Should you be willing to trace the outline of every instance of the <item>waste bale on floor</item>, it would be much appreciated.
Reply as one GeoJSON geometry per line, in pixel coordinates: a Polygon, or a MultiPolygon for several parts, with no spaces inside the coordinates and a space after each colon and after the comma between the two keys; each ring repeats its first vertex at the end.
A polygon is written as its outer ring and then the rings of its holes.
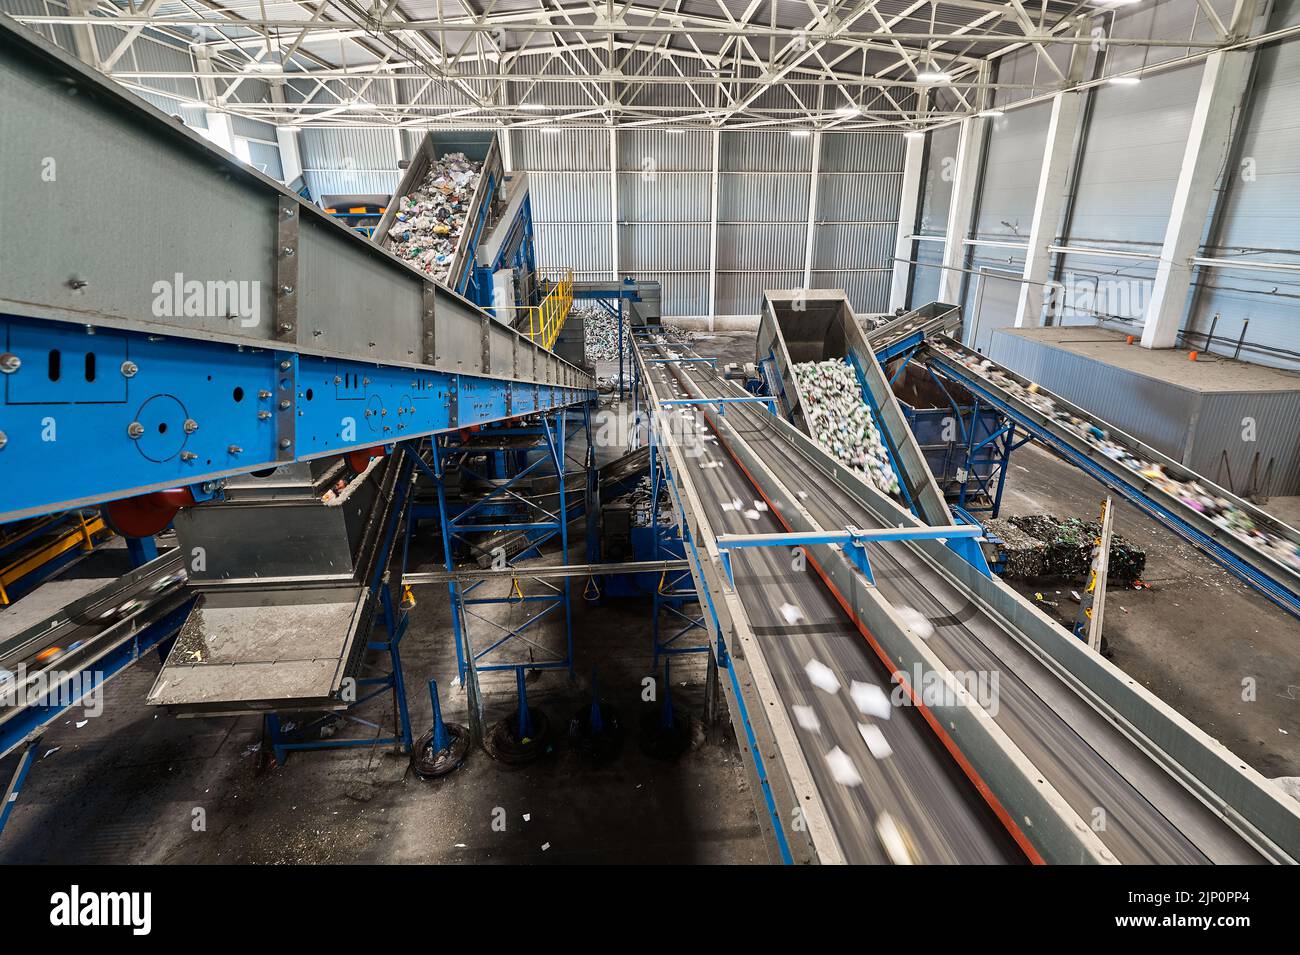
{"type": "MultiPolygon", "coordinates": [[[[1057,576],[1076,580],[1086,578],[1090,567],[1092,551],[1100,531],[1100,522],[1042,514],[1011,517],[1008,523],[1025,534],[1042,542],[1044,547],[1041,573],[1037,576],[1057,576]]],[[[1108,572],[1109,582],[1130,585],[1140,579],[1145,569],[1146,553],[1119,534],[1112,532],[1108,572]]]]}

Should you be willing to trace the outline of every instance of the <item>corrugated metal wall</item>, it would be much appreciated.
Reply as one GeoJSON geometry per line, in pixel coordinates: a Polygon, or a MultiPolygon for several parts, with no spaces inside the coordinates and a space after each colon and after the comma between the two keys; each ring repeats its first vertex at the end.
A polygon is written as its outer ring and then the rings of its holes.
{"type": "Polygon", "coordinates": [[[843,134],[827,133],[822,135],[813,243],[811,286],[822,288],[844,288],[856,312],[884,312],[887,307],[904,163],[904,140],[899,134],[843,134]]]}
{"type": "Polygon", "coordinates": [[[396,142],[391,132],[386,130],[305,128],[299,133],[299,146],[304,178],[313,198],[319,200],[324,195],[355,194],[391,194],[400,180],[396,142]]]}
{"type": "Polygon", "coordinates": [[[808,206],[812,164],[812,136],[796,137],[783,132],[724,132],[720,134],[717,252],[717,315],[758,315],[763,288],[793,288],[802,286],[807,234],[808,206]]]}
{"type": "MultiPolygon", "coordinates": [[[[708,289],[710,241],[712,133],[704,131],[670,132],[647,130],[621,130],[616,133],[617,161],[619,275],[660,281],[664,314],[697,316],[709,314],[708,289]]],[[[644,90],[639,98],[642,105],[662,104],[663,90],[653,96],[644,90]]]]}
{"type": "MultiPolygon", "coordinates": [[[[510,132],[514,169],[528,171],[539,268],[555,270],[571,268],[578,280],[607,279],[614,273],[613,240],[611,229],[610,135],[607,130],[516,130],[510,132]]],[[[552,95],[562,95],[570,87],[549,88],[552,95]]]]}
{"type": "MultiPolygon", "coordinates": [[[[513,131],[513,166],[529,173],[541,265],[549,270],[572,267],[579,278],[608,278],[614,274],[659,280],[663,286],[663,312],[673,316],[757,315],[763,288],[803,286],[814,139],[781,132],[720,132],[717,206],[716,303],[709,303],[710,221],[712,209],[713,132],[625,129],[614,134],[618,262],[612,262],[610,134],[608,130],[513,131]]],[[[822,137],[811,285],[845,288],[858,311],[885,310],[902,173],[902,141],[897,134],[827,134],[822,137]]]]}

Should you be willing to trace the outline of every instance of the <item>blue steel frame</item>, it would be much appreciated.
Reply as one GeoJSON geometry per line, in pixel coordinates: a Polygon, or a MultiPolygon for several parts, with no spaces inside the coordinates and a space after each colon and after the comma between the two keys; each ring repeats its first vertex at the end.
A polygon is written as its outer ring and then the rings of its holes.
{"type": "MultiPolygon", "coordinates": [[[[727,647],[711,594],[707,587],[698,592],[717,636],[714,654],[719,669],[726,671],[732,690],[732,694],[746,736],[747,748],[753,762],[780,856],[784,864],[793,864],[793,857],[771,789],[771,784],[738,678],[727,647]]],[[[704,580],[702,561],[688,523],[682,521],[679,528],[697,580],[704,580]]],[[[679,518],[686,513],[676,486],[668,459],[664,456],[659,462],[679,518]]],[[[651,472],[654,476],[658,471],[653,460],[656,445],[652,442],[651,450],[652,458],[651,472]]],[[[654,442],[653,424],[651,430],[651,441],[654,442]]]]}
{"type": "Polygon", "coordinates": [[[1125,498],[1162,524],[1204,551],[1241,580],[1257,589],[1283,609],[1300,618],[1300,597],[1270,577],[1244,562],[1212,538],[1193,527],[1151,498],[1136,486],[1101,467],[1053,433],[1023,415],[996,395],[946,362],[940,362],[943,374],[952,378],[996,408],[1009,419],[1066,460],[1125,498]]]}
{"type": "Polygon", "coordinates": [[[50,321],[0,316],[0,342],[25,362],[19,374],[1,375],[6,480],[0,483],[0,522],[176,487],[201,487],[231,475],[382,445],[579,403],[595,397],[589,389],[519,382],[317,356],[205,340],[143,334],[50,321]],[[45,371],[46,356],[57,351],[62,372],[55,381],[45,371]]]}
{"type": "MultiPolygon", "coordinates": [[[[517,230],[521,233],[517,242],[510,238],[502,243],[500,252],[494,261],[485,266],[478,264],[477,254],[478,244],[482,237],[482,220],[491,199],[491,192],[483,205],[479,223],[472,236],[471,245],[465,252],[471,263],[466,269],[458,291],[477,305],[489,311],[493,311],[493,275],[502,268],[509,268],[532,276],[536,275],[534,234],[530,197],[525,196],[515,219],[508,227],[513,231],[517,230]]],[[[534,298],[539,293],[534,282],[534,298]]],[[[492,187],[495,193],[495,182],[489,177],[492,187]]],[[[536,302],[523,302],[517,304],[530,305],[536,302]]],[[[503,228],[505,224],[499,224],[496,228],[503,228]]]]}
{"type": "MultiPolygon", "coordinates": [[[[709,652],[708,643],[685,646],[677,646],[677,641],[695,629],[707,629],[703,606],[689,571],[662,574],[653,597],[652,624],[653,667],[657,670],[660,658],[666,656],[709,652]],[[684,624],[666,639],[660,640],[660,615],[665,610],[684,624]],[[693,617],[684,612],[683,608],[692,601],[701,607],[701,616],[693,617]]],[[[658,522],[658,502],[665,482],[661,464],[666,470],[667,462],[658,452],[657,428],[653,424],[649,429],[649,470],[651,482],[650,517],[654,543],[653,558],[677,557],[677,553],[662,544],[662,529],[658,522]]],[[[694,404],[694,400],[679,400],[675,404],[694,404]]],[[[684,542],[686,529],[680,528],[684,542]]]]}
{"type": "MultiPolygon", "coordinates": [[[[568,520],[573,510],[568,507],[565,458],[568,439],[568,412],[564,410],[543,414],[537,426],[492,428],[490,433],[513,436],[530,435],[541,439],[538,445],[519,454],[516,448],[505,454],[501,464],[503,471],[517,465],[512,475],[477,502],[455,514],[449,504],[445,478],[448,459],[465,458],[476,451],[453,436],[433,440],[432,468],[417,458],[416,465],[434,484],[437,496],[439,522],[446,570],[455,572],[454,543],[459,540],[469,542],[470,535],[500,531],[523,531],[530,537],[530,546],[509,561],[508,565],[538,551],[541,545],[558,536],[563,563],[569,563],[569,541],[568,520]],[[507,496],[515,500],[524,500],[510,489],[524,477],[546,470],[548,464],[557,481],[557,507],[553,514],[532,501],[527,506],[546,515],[546,520],[509,520],[510,514],[499,514],[492,522],[473,519],[507,496]],[[528,452],[543,450],[537,460],[527,463],[528,452]]],[[[472,653],[476,671],[516,669],[565,669],[573,673],[572,580],[567,577],[547,594],[494,597],[471,597],[487,580],[481,579],[463,586],[454,579],[448,581],[453,633],[459,677],[463,684],[467,674],[467,652],[472,653]],[[557,611],[563,611],[566,654],[560,659],[514,663],[484,663],[478,662],[516,638],[532,644],[523,633],[557,611]],[[483,618],[467,608],[480,605],[516,604],[540,604],[541,608],[519,627],[511,628],[483,618]],[[467,628],[469,615],[500,629],[504,635],[482,650],[474,651],[467,628]]],[[[581,407],[582,425],[591,448],[590,404],[581,407]]],[[[586,455],[587,487],[590,492],[592,455],[586,455]]],[[[527,570],[521,570],[520,577],[527,577],[527,570]]]]}
{"type": "Polygon", "coordinates": [[[846,557],[863,573],[869,583],[875,583],[866,548],[867,543],[902,540],[938,539],[987,577],[993,576],[976,539],[983,535],[983,528],[976,523],[960,525],[870,529],[848,527],[841,531],[800,532],[738,535],[719,535],[716,540],[723,565],[733,585],[734,581],[730,550],[759,547],[775,547],[790,548],[807,545],[840,544],[846,557]]]}
{"type": "MultiPolygon", "coordinates": [[[[980,411],[978,395],[970,415],[971,424],[967,425],[966,416],[941,379],[927,363],[924,368],[947,400],[961,431],[962,442],[966,445],[964,469],[969,478],[959,487],[956,505],[965,509],[982,512],[987,510],[995,519],[999,514],[1012,452],[1033,439],[1029,434],[1018,441],[1015,438],[1015,422],[1003,415],[1004,424],[979,441],[975,442],[975,431],[980,411]],[[978,454],[987,446],[999,440],[1001,453],[996,489],[990,489],[988,480],[980,475],[975,465],[978,454]],[[989,507],[973,507],[966,502],[972,483],[990,499],[989,507]]],[[[890,381],[891,386],[901,377],[909,364],[925,343],[921,332],[877,352],[881,364],[898,357],[903,358],[890,381]]],[[[904,409],[910,425],[914,418],[904,409]]]]}

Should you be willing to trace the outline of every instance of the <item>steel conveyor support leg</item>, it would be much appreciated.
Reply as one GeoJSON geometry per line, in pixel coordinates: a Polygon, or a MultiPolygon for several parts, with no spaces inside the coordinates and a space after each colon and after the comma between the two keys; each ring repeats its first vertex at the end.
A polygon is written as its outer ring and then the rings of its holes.
{"type": "Polygon", "coordinates": [[[400,643],[405,632],[409,618],[404,611],[398,619],[390,587],[385,583],[382,594],[385,611],[385,621],[388,631],[387,649],[389,654],[392,671],[391,679],[394,696],[394,713],[397,724],[400,752],[409,753],[413,745],[413,737],[400,654],[400,643]]]}
{"type": "MultiPolygon", "coordinates": [[[[444,552],[444,564],[449,574],[455,570],[445,480],[445,470],[443,454],[446,449],[441,445],[439,437],[432,440],[432,454],[436,493],[438,502],[440,528],[444,552]]],[[[463,646],[460,617],[458,610],[460,603],[457,581],[451,579],[447,582],[452,611],[453,641],[457,658],[458,678],[463,685],[466,678],[466,656],[463,646]]]]}
{"type": "Polygon", "coordinates": [[[433,714],[433,726],[431,748],[434,753],[442,752],[449,746],[449,738],[443,718],[438,693],[436,680],[430,679],[428,684],[433,714]]]}
{"type": "Polygon", "coordinates": [[[133,567],[140,567],[157,558],[159,554],[154,537],[127,537],[126,541],[129,557],[133,567]]]}

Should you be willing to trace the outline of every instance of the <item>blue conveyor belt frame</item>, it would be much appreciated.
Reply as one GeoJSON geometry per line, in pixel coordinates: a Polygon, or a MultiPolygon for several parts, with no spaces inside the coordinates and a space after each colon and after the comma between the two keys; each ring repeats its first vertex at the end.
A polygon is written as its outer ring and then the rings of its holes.
{"type": "MultiPolygon", "coordinates": [[[[914,357],[961,385],[998,410],[1021,429],[1191,543],[1290,614],[1300,617],[1300,576],[1254,550],[1162,492],[1151,483],[1095,451],[1083,441],[1072,436],[988,378],[951,359],[929,343],[917,351],[914,357]]],[[[1271,527],[1296,540],[1300,532],[1280,523],[1229,492],[1055,394],[1040,388],[1038,393],[1053,400],[1057,407],[1097,426],[1147,460],[1159,463],[1170,476],[1195,480],[1217,496],[1225,497],[1253,517],[1258,525],[1271,527]]],[[[1029,380],[944,336],[937,342],[971,358],[990,363],[990,369],[1007,375],[1027,387],[1029,380]]]]}

